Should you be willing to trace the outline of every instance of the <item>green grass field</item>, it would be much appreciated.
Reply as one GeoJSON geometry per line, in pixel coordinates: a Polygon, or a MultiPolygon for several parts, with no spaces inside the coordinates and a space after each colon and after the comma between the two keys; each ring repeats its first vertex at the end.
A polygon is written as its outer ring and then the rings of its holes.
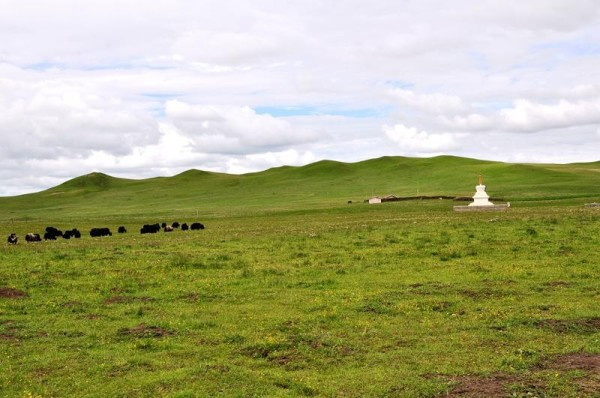
{"type": "Polygon", "coordinates": [[[445,157],[430,159],[383,158],[352,164],[324,162],[297,168],[285,167],[240,177],[192,171],[174,177],[136,181],[117,179],[100,174],[84,176],[42,193],[0,199],[3,240],[11,231],[20,234],[19,245],[0,245],[0,395],[8,397],[156,397],[252,396],[429,397],[459,396],[514,397],[597,397],[600,389],[600,209],[583,207],[585,202],[600,202],[600,163],[561,165],[518,165],[445,157]],[[377,194],[472,195],[478,173],[482,173],[490,194],[512,201],[509,212],[455,213],[449,200],[408,201],[370,205],[361,203],[366,195],[377,194]],[[23,234],[42,231],[48,225],[84,231],[84,238],[25,244],[23,234]],[[142,223],[203,221],[207,230],[139,235],[142,223]],[[86,233],[92,227],[109,227],[114,231],[124,224],[130,233],[92,239],[86,233]]]}

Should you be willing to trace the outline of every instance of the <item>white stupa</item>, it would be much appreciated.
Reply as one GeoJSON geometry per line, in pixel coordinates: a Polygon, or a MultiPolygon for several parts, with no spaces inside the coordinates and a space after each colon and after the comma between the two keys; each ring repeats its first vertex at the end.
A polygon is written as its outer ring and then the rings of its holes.
{"type": "Polygon", "coordinates": [[[473,198],[474,201],[467,206],[494,206],[494,204],[489,201],[489,195],[485,192],[486,187],[483,183],[482,175],[479,175],[479,185],[476,186],[476,192],[473,198]]]}
{"type": "Polygon", "coordinates": [[[510,203],[495,204],[489,201],[489,196],[486,192],[486,187],[483,183],[482,175],[479,175],[479,183],[476,187],[476,192],[473,198],[473,202],[467,205],[463,205],[453,206],[454,211],[460,212],[485,211],[507,211],[510,207],[510,203]]]}

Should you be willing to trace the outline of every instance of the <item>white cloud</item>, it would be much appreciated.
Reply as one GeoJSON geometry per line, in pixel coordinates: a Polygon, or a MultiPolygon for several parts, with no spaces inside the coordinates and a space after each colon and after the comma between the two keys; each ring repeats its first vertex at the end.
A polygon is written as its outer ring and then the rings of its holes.
{"type": "Polygon", "coordinates": [[[225,171],[229,173],[240,174],[262,170],[282,165],[304,165],[318,160],[313,153],[309,151],[302,152],[292,149],[278,152],[269,152],[246,155],[242,157],[230,159],[227,163],[227,167],[225,171]]]}
{"type": "Polygon", "coordinates": [[[400,102],[398,103],[432,114],[456,113],[465,111],[467,107],[459,97],[455,96],[438,93],[428,94],[418,94],[410,90],[402,89],[391,89],[390,94],[400,102]]]}
{"type": "Polygon", "coordinates": [[[76,85],[53,81],[48,81],[40,84],[15,85],[19,92],[6,92],[0,95],[0,106],[4,110],[0,114],[0,134],[3,138],[4,143],[0,149],[0,153],[13,157],[34,157],[49,158],[59,156],[73,156],[94,150],[104,150],[123,155],[131,151],[132,146],[153,143],[158,139],[157,123],[145,113],[126,108],[125,102],[118,98],[102,96],[96,93],[86,92],[76,85]]]}
{"type": "Polygon", "coordinates": [[[515,100],[512,108],[503,109],[499,112],[506,129],[512,129],[526,132],[560,128],[574,126],[600,123],[600,98],[596,98],[591,100],[583,100],[574,102],[565,100],[561,100],[557,103],[553,104],[542,104],[523,99],[515,100]]]}
{"type": "Polygon", "coordinates": [[[393,126],[384,125],[383,129],[387,137],[398,145],[401,151],[405,153],[434,153],[446,151],[452,149],[456,146],[455,137],[451,134],[447,133],[435,134],[431,134],[425,131],[420,131],[414,127],[408,127],[402,124],[396,124],[393,126]]]}
{"type": "Polygon", "coordinates": [[[488,130],[493,128],[493,121],[489,117],[479,114],[473,113],[465,116],[457,115],[451,117],[447,116],[440,116],[440,120],[442,124],[446,127],[454,130],[463,131],[481,131],[488,130]]]}
{"type": "Polygon", "coordinates": [[[297,128],[285,120],[265,114],[257,114],[251,107],[202,105],[195,105],[176,100],[166,102],[166,116],[179,130],[183,134],[193,142],[197,151],[205,153],[246,153],[259,152],[265,148],[274,148],[308,142],[317,138],[315,133],[306,129],[297,128]]]}

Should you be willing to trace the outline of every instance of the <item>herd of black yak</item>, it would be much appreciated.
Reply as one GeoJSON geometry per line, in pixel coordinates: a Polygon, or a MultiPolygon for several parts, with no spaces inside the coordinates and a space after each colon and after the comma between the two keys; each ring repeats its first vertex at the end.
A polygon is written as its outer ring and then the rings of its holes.
{"type": "MultiPolygon", "coordinates": [[[[186,223],[180,224],[179,222],[175,222],[169,225],[163,222],[162,224],[144,224],[140,230],[141,234],[155,233],[159,232],[162,228],[164,232],[171,232],[179,228],[183,231],[192,230],[200,230],[205,228],[203,224],[198,222],[195,222],[190,225],[186,223]]],[[[60,238],[69,239],[74,238],[76,239],[81,238],[81,232],[76,228],[64,232],[54,227],[46,227],[43,237],[44,240],[55,240],[60,237],[60,238]]],[[[113,236],[109,228],[92,228],[89,233],[91,237],[113,236]]],[[[35,233],[27,233],[24,239],[28,242],[38,242],[42,241],[42,235],[35,233]]],[[[11,244],[17,244],[19,238],[15,233],[11,233],[8,237],[7,243],[11,244]]],[[[122,234],[128,232],[124,226],[119,226],[117,230],[118,233],[122,234]]]]}

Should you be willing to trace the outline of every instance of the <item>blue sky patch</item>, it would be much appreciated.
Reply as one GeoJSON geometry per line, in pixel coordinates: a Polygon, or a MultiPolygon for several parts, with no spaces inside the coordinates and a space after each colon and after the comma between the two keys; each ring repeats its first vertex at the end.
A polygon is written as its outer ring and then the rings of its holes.
{"type": "Polygon", "coordinates": [[[548,42],[532,46],[532,50],[537,51],[544,51],[551,50],[555,52],[574,57],[581,56],[592,56],[600,54],[600,45],[590,40],[573,40],[575,41],[563,42],[548,42]]]}
{"type": "Polygon", "coordinates": [[[51,62],[40,62],[38,63],[37,63],[26,65],[22,67],[23,69],[39,71],[46,71],[52,69],[64,69],[67,67],[63,64],[51,62]]]}
{"type": "Polygon", "coordinates": [[[155,99],[162,100],[170,100],[168,99],[178,98],[183,96],[182,94],[174,93],[162,93],[158,92],[154,93],[150,92],[151,93],[141,93],[142,96],[155,99]]]}
{"type": "Polygon", "coordinates": [[[410,89],[414,87],[415,85],[409,82],[401,80],[387,80],[383,83],[386,85],[395,88],[406,89],[410,89]]]}
{"type": "Polygon", "coordinates": [[[259,114],[268,114],[274,117],[310,116],[323,116],[327,115],[336,116],[340,116],[356,118],[369,118],[386,116],[390,111],[389,107],[373,108],[357,108],[351,109],[328,107],[306,106],[289,106],[285,107],[269,106],[254,107],[255,112],[259,114]]]}

